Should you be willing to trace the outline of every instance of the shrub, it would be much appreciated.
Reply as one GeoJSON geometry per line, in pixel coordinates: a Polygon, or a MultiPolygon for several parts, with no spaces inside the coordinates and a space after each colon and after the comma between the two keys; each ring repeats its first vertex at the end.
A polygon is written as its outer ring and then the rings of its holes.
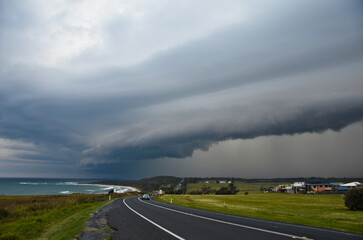
{"type": "Polygon", "coordinates": [[[3,234],[5,235],[0,235],[0,240],[15,240],[19,239],[16,235],[10,234],[3,234]]]}
{"type": "Polygon", "coordinates": [[[345,198],[345,206],[351,210],[363,210],[363,188],[355,188],[357,189],[353,189],[346,192],[345,195],[344,200],[345,198]]]}
{"type": "Polygon", "coordinates": [[[8,217],[9,213],[6,209],[0,208],[0,219],[4,219],[4,218],[8,217]]]}
{"type": "Polygon", "coordinates": [[[183,194],[183,191],[180,189],[176,191],[174,191],[174,194],[183,194]]]}
{"type": "Polygon", "coordinates": [[[203,193],[200,191],[195,190],[193,191],[192,191],[188,194],[195,195],[199,195],[203,193]]]}
{"type": "Polygon", "coordinates": [[[77,203],[80,204],[88,203],[87,199],[85,197],[81,197],[77,199],[77,203]]]}
{"type": "Polygon", "coordinates": [[[227,186],[229,187],[223,187],[216,191],[215,194],[218,195],[234,195],[239,191],[233,183],[231,183],[227,186]]]}
{"type": "Polygon", "coordinates": [[[226,195],[231,194],[229,189],[226,187],[221,187],[220,189],[216,191],[216,195],[226,195]]]}

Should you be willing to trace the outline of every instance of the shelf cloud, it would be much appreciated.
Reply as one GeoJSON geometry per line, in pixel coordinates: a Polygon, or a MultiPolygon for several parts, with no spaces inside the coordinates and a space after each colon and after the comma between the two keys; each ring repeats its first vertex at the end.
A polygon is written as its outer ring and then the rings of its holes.
{"type": "Polygon", "coordinates": [[[64,1],[50,2],[42,1],[0,2],[0,153],[1,175],[5,173],[35,175],[45,171],[50,173],[60,171],[69,176],[101,176],[109,172],[116,176],[129,177],[142,162],[173,158],[183,159],[192,157],[197,150],[207,151],[216,143],[231,140],[252,139],[263,136],[280,136],[313,133],[323,134],[328,130],[338,131],[363,119],[363,30],[363,6],[361,1],[279,1],[272,3],[261,1],[230,1],[226,3],[215,1],[161,1],[151,3],[147,1],[64,1]]]}

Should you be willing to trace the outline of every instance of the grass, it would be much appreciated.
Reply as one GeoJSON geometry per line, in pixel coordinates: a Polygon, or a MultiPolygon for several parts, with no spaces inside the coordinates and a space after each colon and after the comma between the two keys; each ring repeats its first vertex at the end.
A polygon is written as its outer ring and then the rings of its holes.
{"type": "Polygon", "coordinates": [[[63,218],[50,226],[38,239],[44,240],[51,239],[70,239],[70,236],[75,236],[81,232],[84,227],[86,222],[92,213],[96,211],[99,208],[109,203],[108,201],[103,201],[95,204],[91,204],[84,208],[69,216],[63,218]]]}
{"type": "Polygon", "coordinates": [[[195,208],[213,211],[246,216],[283,222],[293,223],[357,233],[363,234],[363,211],[350,211],[344,205],[343,195],[313,195],[273,193],[269,193],[265,194],[256,192],[255,194],[241,195],[164,195],[157,200],[170,204],[170,199],[173,198],[173,204],[178,205],[195,208]],[[226,207],[223,206],[225,201],[226,207]]]}
{"type": "MultiPolygon", "coordinates": [[[[102,194],[74,194],[70,195],[59,195],[25,196],[0,196],[0,240],[47,239],[74,239],[81,231],[84,227],[90,215],[102,206],[108,204],[108,195],[102,194]]],[[[125,196],[129,194],[115,194],[114,198],[125,196]]]]}
{"type": "MultiPolygon", "coordinates": [[[[273,182],[274,183],[268,182],[251,183],[243,182],[234,182],[235,186],[239,189],[239,193],[237,194],[244,194],[244,192],[248,192],[247,191],[251,193],[258,192],[260,191],[261,187],[265,188],[269,187],[273,187],[280,184],[285,184],[287,183],[273,182]]],[[[198,183],[188,183],[186,188],[188,193],[195,191],[199,191],[204,187],[209,187],[212,189],[217,190],[221,188],[222,187],[227,187],[229,183],[210,183],[200,182],[198,183]]]]}

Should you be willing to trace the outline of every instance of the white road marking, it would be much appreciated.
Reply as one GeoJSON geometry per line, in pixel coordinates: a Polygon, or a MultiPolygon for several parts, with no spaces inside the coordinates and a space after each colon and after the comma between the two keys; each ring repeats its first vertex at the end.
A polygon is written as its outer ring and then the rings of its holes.
{"type": "Polygon", "coordinates": [[[123,198],[123,203],[132,211],[136,214],[140,216],[141,217],[154,225],[159,228],[168,233],[176,238],[181,240],[185,240],[185,239],[177,235],[161,226],[152,221],[136,211],[129,206],[125,201],[127,198],[125,198],[124,200],[123,198]]]}
{"type": "Polygon", "coordinates": [[[138,200],[146,204],[165,209],[171,211],[194,217],[217,222],[226,224],[240,227],[269,233],[277,235],[284,236],[296,239],[312,240],[314,240],[306,237],[302,237],[284,233],[274,231],[258,228],[245,225],[238,224],[224,221],[206,217],[198,215],[193,215],[195,214],[188,213],[173,209],[161,206],[146,202],[142,201],[138,198],[138,200]]]}

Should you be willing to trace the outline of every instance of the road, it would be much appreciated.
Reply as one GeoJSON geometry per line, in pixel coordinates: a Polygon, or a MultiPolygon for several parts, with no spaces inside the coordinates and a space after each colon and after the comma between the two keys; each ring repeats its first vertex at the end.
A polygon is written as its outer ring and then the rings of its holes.
{"type": "Polygon", "coordinates": [[[184,179],[182,179],[180,183],[178,183],[176,187],[175,186],[174,191],[176,191],[181,190],[182,184],[184,181],[184,179]]]}
{"type": "Polygon", "coordinates": [[[146,239],[150,240],[157,239],[244,239],[261,239],[278,240],[295,239],[348,240],[352,239],[356,240],[363,239],[363,235],[318,228],[270,221],[246,217],[213,212],[183,207],[162,203],[152,200],[141,200],[137,197],[129,197],[129,198],[117,200],[113,205],[113,209],[109,213],[107,218],[110,226],[117,230],[111,239],[146,239]]]}

